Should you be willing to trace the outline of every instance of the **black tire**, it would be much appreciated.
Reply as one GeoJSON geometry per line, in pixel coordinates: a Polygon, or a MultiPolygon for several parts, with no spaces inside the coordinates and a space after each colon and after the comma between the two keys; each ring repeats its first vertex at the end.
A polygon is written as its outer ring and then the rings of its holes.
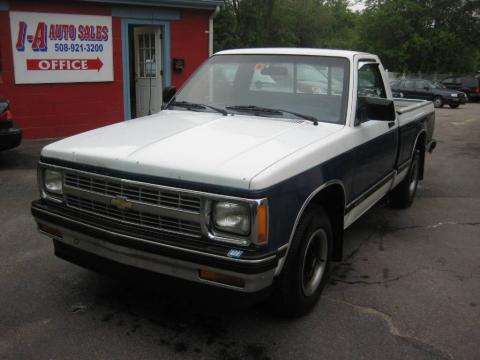
{"type": "Polygon", "coordinates": [[[305,212],[295,232],[283,269],[276,282],[270,301],[278,315],[289,317],[296,317],[307,314],[315,305],[328,279],[333,243],[331,221],[322,206],[312,205],[305,212]]]}
{"type": "Polygon", "coordinates": [[[444,105],[444,101],[442,97],[440,96],[435,96],[433,100],[434,107],[437,108],[442,108],[444,105]]]}
{"type": "Polygon", "coordinates": [[[411,206],[414,200],[418,186],[420,170],[420,151],[416,149],[406,177],[401,183],[397,185],[395,189],[391,191],[390,198],[390,203],[393,207],[401,209],[407,208],[411,206]]]}
{"type": "Polygon", "coordinates": [[[450,104],[450,106],[449,104],[450,108],[455,109],[459,107],[459,104],[450,104]]]}

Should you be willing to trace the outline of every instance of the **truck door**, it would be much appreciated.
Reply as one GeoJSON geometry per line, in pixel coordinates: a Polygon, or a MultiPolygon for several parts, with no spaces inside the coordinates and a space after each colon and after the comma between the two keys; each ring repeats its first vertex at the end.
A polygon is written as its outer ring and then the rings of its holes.
{"type": "MultiPolygon", "coordinates": [[[[373,119],[361,123],[355,126],[358,137],[362,140],[362,144],[354,149],[354,170],[352,190],[352,199],[356,199],[367,195],[374,192],[387,182],[389,177],[393,172],[396,159],[398,145],[397,122],[393,122],[374,120],[373,119]]],[[[359,62],[357,97],[367,97],[387,98],[385,87],[378,63],[371,62],[365,63],[359,62]]]]}

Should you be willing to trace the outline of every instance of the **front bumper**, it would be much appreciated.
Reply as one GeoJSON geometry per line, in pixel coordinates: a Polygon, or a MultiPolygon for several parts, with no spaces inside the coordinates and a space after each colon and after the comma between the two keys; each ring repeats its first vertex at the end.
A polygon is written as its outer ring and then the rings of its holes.
{"type": "Polygon", "coordinates": [[[11,128],[7,129],[0,129],[0,151],[5,150],[11,149],[16,147],[21,143],[22,135],[22,130],[17,128],[11,128]]]}
{"type": "Polygon", "coordinates": [[[277,252],[263,255],[257,258],[241,259],[233,258],[206,250],[195,249],[177,246],[155,239],[129,234],[111,227],[106,227],[73,217],[51,206],[44,201],[40,200],[32,203],[32,212],[37,224],[51,227],[61,231],[61,237],[40,231],[54,240],[57,255],[69,261],[72,257],[78,260],[73,262],[82,265],[81,260],[75,254],[80,251],[87,256],[81,256],[84,260],[90,254],[92,259],[99,257],[121,264],[131,266],[161,274],[247,293],[257,292],[270,286],[272,283],[281,259],[285,256],[286,248],[277,252]],[[211,271],[242,280],[243,286],[234,286],[199,278],[199,270],[211,271]]]}
{"type": "Polygon", "coordinates": [[[455,105],[457,104],[461,105],[466,104],[467,100],[467,98],[462,96],[463,97],[455,97],[457,98],[451,97],[447,99],[447,103],[450,105],[451,104],[455,105]]]}

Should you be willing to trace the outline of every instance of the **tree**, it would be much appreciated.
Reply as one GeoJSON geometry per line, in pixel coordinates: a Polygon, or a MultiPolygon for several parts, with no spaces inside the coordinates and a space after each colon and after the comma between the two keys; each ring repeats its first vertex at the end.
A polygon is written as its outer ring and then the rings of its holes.
{"type": "Polygon", "coordinates": [[[387,68],[394,71],[431,73],[438,72],[467,72],[476,71],[479,67],[480,25],[478,11],[478,2],[471,1],[431,0],[369,0],[359,23],[360,47],[365,50],[379,54],[387,68]]]}
{"type": "Polygon", "coordinates": [[[216,50],[239,47],[282,46],[313,47],[350,47],[353,43],[356,15],[348,9],[348,0],[226,0],[224,9],[217,19],[215,25],[215,46],[216,50]]]}
{"type": "Polygon", "coordinates": [[[432,73],[437,72],[470,72],[480,70],[480,0],[365,0],[366,8],[361,14],[350,11],[348,0],[226,0],[224,9],[215,21],[215,50],[232,48],[274,46],[318,47],[360,50],[379,54],[386,67],[391,71],[432,73]]]}

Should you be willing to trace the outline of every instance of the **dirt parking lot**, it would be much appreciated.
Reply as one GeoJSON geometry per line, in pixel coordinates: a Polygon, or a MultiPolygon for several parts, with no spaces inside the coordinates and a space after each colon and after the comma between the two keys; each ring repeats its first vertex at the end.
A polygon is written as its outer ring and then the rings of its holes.
{"type": "Polygon", "coordinates": [[[409,210],[397,211],[382,203],[371,210],[348,230],[346,236],[346,254],[343,262],[337,264],[320,302],[310,315],[294,321],[275,318],[261,306],[245,306],[243,299],[230,298],[216,292],[183,284],[177,286],[163,279],[117,278],[100,275],[60,260],[54,256],[51,241],[38,234],[29,209],[30,202],[38,197],[35,181],[39,151],[46,141],[25,141],[18,149],[0,154],[0,359],[257,359],[480,359],[480,317],[480,104],[468,104],[457,109],[443,108],[436,112],[436,129],[437,149],[427,159],[426,177],[418,191],[416,203],[409,210]]]}

